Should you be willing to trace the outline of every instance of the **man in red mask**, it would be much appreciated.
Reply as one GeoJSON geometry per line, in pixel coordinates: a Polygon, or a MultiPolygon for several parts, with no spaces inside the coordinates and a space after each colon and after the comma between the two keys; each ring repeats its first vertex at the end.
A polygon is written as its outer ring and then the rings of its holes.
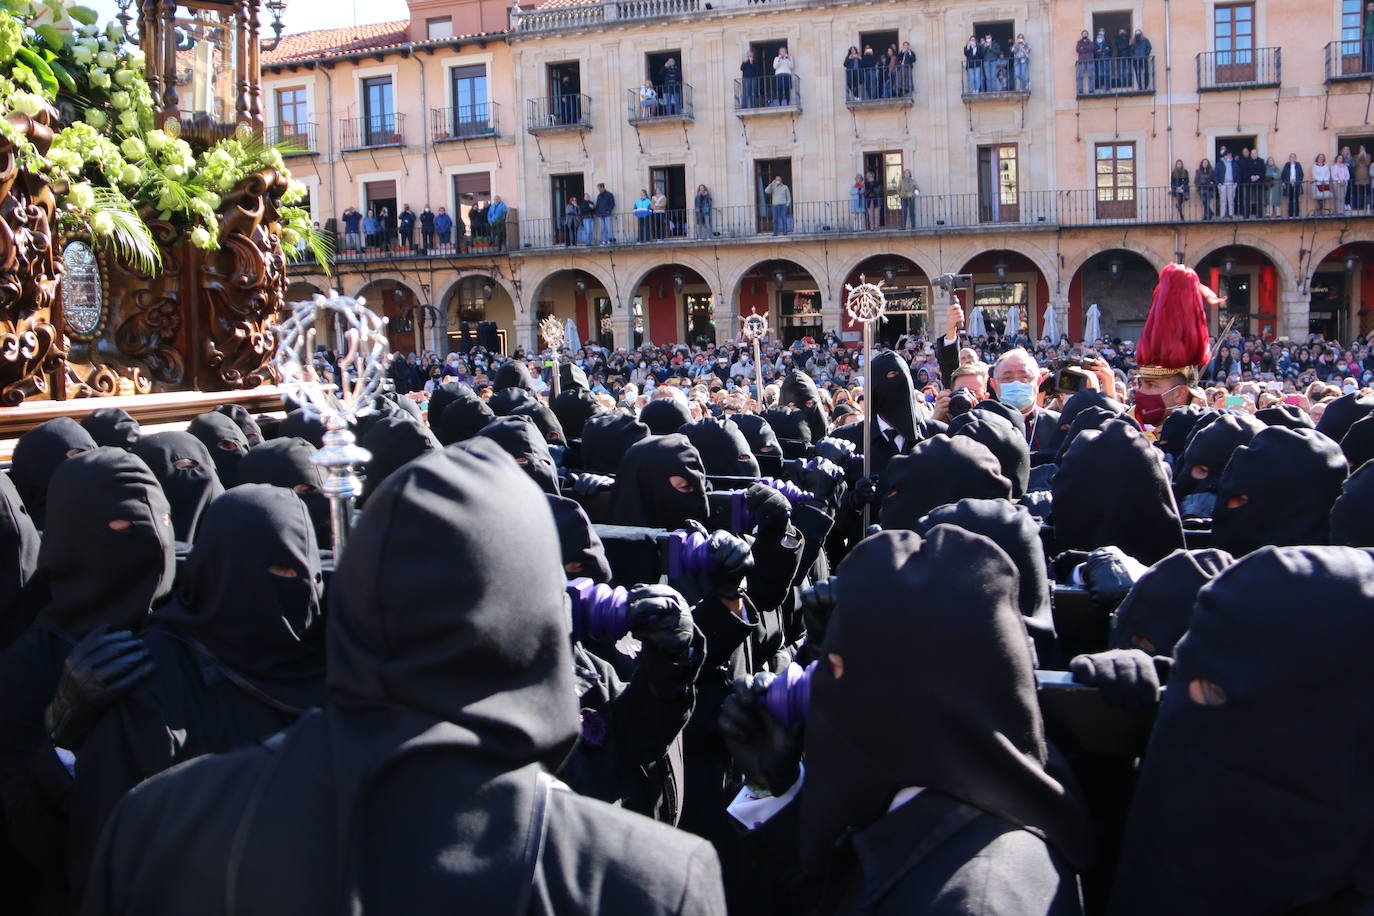
{"type": "Polygon", "coordinates": [[[1174,263],[1166,266],[1159,277],[1137,352],[1139,367],[1131,414],[1152,437],[1171,409],[1193,403],[1198,396],[1192,389],[1199,368],[1211,358],[1207,308],[1222,301],[1214,292],[1202,284],[1196,272],[1185,265],[1174,263]]]}

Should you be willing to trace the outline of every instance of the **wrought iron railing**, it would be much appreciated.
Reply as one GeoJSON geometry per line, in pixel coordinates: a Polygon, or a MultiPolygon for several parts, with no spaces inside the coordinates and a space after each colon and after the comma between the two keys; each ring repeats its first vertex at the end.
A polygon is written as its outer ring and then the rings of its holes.
{"type": "Polygon", "coordinates": [[[382,115],[378,115],[340,120],[340,145],[343,150],[352,150],[405,145],[405,115],[400,113],[391,113],[382,115]]]}
{"type": "Polygon", "coordinates": [[[1140,57],[1107,58],[1076,62],[1075,71],[1077,94],[1079,98],[1104,97],[1143,94],[1153,94],[1156,90],[1155,67],[1155,56],[1140,57]]]}
{"type": "Polygon", "coordinates": [[[774,75],[741,78],[734,81],[736,111],[765,111],[772,108],[801,109],[801,92],[799,78],[794,74],[778,74],[774,75]]]}
{"type": "Polygon", "coordinates": [[[913,68],[908,66],[878,66],[866,68],[845,68],[844,75],[846,105],[853,107],[877,106],[885,103],[900,104],[910,103],[914,95],[913,68]]]}
{"type": "Polygon", "coordinates": [[[1273,47],[1223,51],[1201,52],[1196,57],[1198,91],[1205,91],[1276,86],[1281,84],[1281,48],[1273,47]]]}
{"type": "Polygon", "coordinates": [[[284,155],[300,155],[320,152],[315,142],[317,125],[313,123],[272,125],[264,129],[264,138],[270,145],[286,147],[290,151],[284,151],[284,155]]]}
{"type": "Polygon", "coordinates": [[[533,133],[556,130],[573,129],[591,129],[591,98],[585,94],[570,94],[527,99],[527,129],[533,133]]]}
{"type": "Polygon", "coordinates": [[[430,121],[431,141],[436,143],[454,140],[464,140],[499,136],[499,103],[485,102],[480,104],[431,109],[430,121]]]}
{"type": "Polygon", "coordinates": [[[1325,73],[1327,82],[1374,78],[1374,37],[1353,40],[1329,42],[1325,47],[1325,73]]]}
{"type": "Polygon", "coordinates": [[[690,120],[694,119],[693,92],[691,84],[679,83],[665,83],[626,90],[628,99],[628,118],[631,123],[640,123],[661,120],[690,120]]]}

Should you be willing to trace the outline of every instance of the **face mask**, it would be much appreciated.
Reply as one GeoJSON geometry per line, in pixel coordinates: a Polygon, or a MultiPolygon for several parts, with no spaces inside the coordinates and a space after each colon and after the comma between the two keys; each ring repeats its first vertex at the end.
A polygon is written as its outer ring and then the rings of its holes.
{"type": "Polygon", "coordinates": [[[1168,410],[1163,401],[1164,396],[1181,386],[1175,386],[1162,394],[1150,394],[1138,391],[1135,395],[1135,405],[1142,423],[1152,426],[1158,426],[1163,419],[1168,410]]]}
{"type": "Polygon", "coordinates": [[[998,386],[998,395],[1000,401],[1017,410],[1024,411],[1031,407],[1034,402],[1034,388],[1030,383],[1010,381],[1002,383],[998,386]]]}
{"type": "Polygon", "coordinates": [[[1347,384],[1343,385],[1343,392],[1346,394],[1350,394],[1355,393],[1357,389],[1356,385],[1352,383],[1347,384]]]}

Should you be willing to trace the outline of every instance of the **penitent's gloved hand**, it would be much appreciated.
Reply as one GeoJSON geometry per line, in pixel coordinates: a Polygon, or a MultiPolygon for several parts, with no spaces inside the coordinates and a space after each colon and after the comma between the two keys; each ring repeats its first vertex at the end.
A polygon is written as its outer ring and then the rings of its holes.
{"type": "Polygon", "coordinates": [[[723,530],[708,532],[702,524],[695,520],[687,520],[686,529],[706,536],[711,560],[709,571],[696,575],[686,577],[682,582],[672,582],[693,605],[707,596],[728,600],[738,598],[743,594],[745,579],[754,566],[751,544],[746,540],[723,530]]]}
{"type": "Polygon", "coordinates": [[[841,466],[823,457],[817,457],[810,462],[801,474],[801,483],[804,489],[813,494],[817,500],[828,510],[833,513],[844,488],[845,474],[841,466]]]}
{"type": "Polygon", "coordinates": [[[785,527],[791,516],[791,505],[785,496],[777,490],[762,483],[754,483],[745,492],[745,506],[757,520],[757,530],[762,533],[780,526],[785,527]]]}
{"type": "Polygon", "coordinates": [[[629,618],[632,635],[643,643],[661,652],[667,659],[676,660],[691,646],[695,631],[691,608],[683,596],[671,587],[664,585],[642,585],[628,592],[629,618]]]}
{"type": "Polygon", "coordinates": [[[1079,683],[1097,688],[1106,704],[1114,708],[1130,710],[1151,709],[1159,704],[1160,678],[1154,659],[1139,649],[1119,650],[1077,656],[1071,660],[1070,667],[1074,680],[1079,683]]]}
{"type": "Polygon", "coordinates": [[[812,446],[815,457],[827,460],[842,469],[848,466],[848,463],[857,452],[855,445],[847,440],[831,437],[824,437],[812,446]]]}
{"type": "Polygon", "coordinates": [[[74,751],[79,748],[106,708],[126,694],[153,671],[154,665],[144,645],[127,630],[109,631],[105,625],[92,631],[71,650],[64,663],[64,669],[53,699],[46,709],[45,724],[54,745],[74,751]]]}
{"type": "Polygon", "coordinates": [[[1085,585],[1091,596],[1094,606],[1107,613],[1114,612],[1140,577],[1149,569],[1116,547],[1108,546],[1091,551],[1084,561],[1082,575],[1085,585]]]}
{"type": "Polygon", "coordinates": [[[570,491],[577,495],[587,497],[593,496],[603,491],[611,489],[614,485],[614,478],[607,476],[588,473],[573,473],[570,478],[570,491]]]}
{"type": "Polygon", "coordinates": [[[736,678],[722,706],[719,723],[724,740],[736,765],[745,775],[747,783],[756,789],[765,789],[776,795],[783,795],[798,779],[805,727],[800,721],[789,728],[783,725],[764,709],[763,698],[774,677],[771,672],[761,672],[751,677],[736,678]]]}
{"type": "Polygon", "coordinates": [[[800,596],[801,608],[809,645],[818,646],[823,643],[828,624],[836,606],[838,597],[837,578],[833,576],[821,580],[802,590],[800,596]]]}
{"type": "Polygon", "coordinates": [[[859,511],[874,502],[878,493],[879,483],[878,476],[874,475],[866,478],[862,478],[855,484],[853,498],[854,508],[859,511]]]}

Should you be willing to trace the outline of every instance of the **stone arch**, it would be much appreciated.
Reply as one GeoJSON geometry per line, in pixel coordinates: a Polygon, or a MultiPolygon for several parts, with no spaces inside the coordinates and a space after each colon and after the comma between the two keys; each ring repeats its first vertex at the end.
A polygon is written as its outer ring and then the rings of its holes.
{"type": "Polygon", "coordinates": [[[1052,298],[1058,289],[1062,294],[1061,273],[1058,268],[1058,259],[1049,252],[1018,235],[1004,235],[995,239],[984,236],[984,241],[975,241],[954,252],[945,262],[950,272],[959,270],[967,263],[985,252],[992,250],[1006,250],[1022,255],[1032,262],[1045,279],[1052,298]]]}
{"type": "Polygon", "coordinates": [[[352,297],[365,296],[367,290],[383,281],[392,281],[404,287],[418,299],[419,295],[413,279],[398,271],[383,271],[359,276],[358,280],[346,294],[352,297]]]}
{"type": "Polygon", "coordinates": [[[327,295],[329,288],[328,284],[319,283],[312,279],[295,279],[286,288],[286,302],[291,303],[306,301],[316,294],[327,295]]]}
{"type": "MultiPolygon", "coordinates": [[[[693,270],[712,288],[724,282],[723,275],[717,280],[718,268],[714,261],[707,262],[694,253],[682,250],[671,252],[671,257],[655,259],[638,259],[627,263],[628,276],[633,276],[633,280],[622,287],[622,293],[625,298],[624,307],[628,308],[636,290],[644,283],[649,275],[664,266],[677,265],[693,270]]],[[[724,297],[728,295],[729,288],[715,289],[716,296],[724,297]]]]}
{"type": "Polygon", "coordinates": [[[504,273],[496,270],[484,270],[473,267],[466,267],[450,273],[450,278],[440,289],[434,298],[436,306],[442,307],[446,304],[457,289],[462,281],[474,277],[482,277],[490,279],[493,283],[505,291],[513,303],[518,301],[513,283],[504,273]]]}
{"type": "Polygon", "coordinates": [[[1250,247],[1264,254],[1274,266],[1280,276],[1280,293],[1292,293],[1297,291],[1296,272],[1290,260],[1278,247],[1260,237],[1246,234],[1239,234],[1232,237],[1221,236],[1210,240],[1195,251],[1188,253],[1187,260],[1190,266],[1199,264],[1220,249],[1231,247],[1250,247]]]}
{"type": "Polygon", "coordinates": [[[1337,250],[1352,244],[1361,242],[1374,243],[1374,235],[1365,232],[1361,237],[1354,238],[1338,236],[1329,242],[1313,249],[1302,279],[1305,288],[1320,265],[1337,250]]]}
{"type": "MultiPolygon", "coordinates": [[[[529,305],[538,301],[539,294],[546,283],[560,273],[576,271],[582,271],[597,280],[611,294],[612,308],[616,308],[614,292],[616,285],[608,272],[599,264],[590,261],[575,263],[562,263],[539,272],[530,271],[528,266],[521,269],[521,289],[525,314],[532,316],[529,305]]],[[[526,259],[526,266],[531,259],[526,259]]]]}
{"type": "Polygon", "coordinates": [[[842,289],[848,277],[856,271],[864,262],[874,258],[889,257],[899,257],[911,262],[928,278],[936,276],[939,272],[932,272],[915,254],[898,250],[887,249],[877,252],[871,252],[848,262],[841,268],[835,281],[836,285],[842,289]]]}
{"type": "Polygon", "coordinates": [[[1141,256],[1159,273],[1173,259],[1161,256],[1150,246],[1129,238],[1116,240],[1106,240],[1094,243],[1084,248],[1071,260],[1066,262],[1062,275],[1071,281],[1077,273],[1096,255],[1119,249],[1132,252],[1141,256]]]}
{"type": "MultiPolygon", "coordinates": [[[[738,291],[744,279],[751,270],[763,263],[780,260],[790,261],[805,269],[819,285],[824,284],[823,292],[831,293],[835,285],[835,281],[830,272],[826,270],[823,261],[818,261],[812,250],[799,246],[793,248],[785,249],[775,246],[771,250],[762,248],[756,250],[758,254],[768,251],[767,255],[747,257],[740,261],[735,269],[727,278],[724,292],[731,297],[732,301],[737,300],[738,291]]],[[[824,306],[828,308],[834,304],[825,300],[824,306]]],[[[756,251],[752,248],[743,248],[747,252],[756,251]]],[[[839,282],[842,286],[843,281],[842,276],[839,282]]]]}

